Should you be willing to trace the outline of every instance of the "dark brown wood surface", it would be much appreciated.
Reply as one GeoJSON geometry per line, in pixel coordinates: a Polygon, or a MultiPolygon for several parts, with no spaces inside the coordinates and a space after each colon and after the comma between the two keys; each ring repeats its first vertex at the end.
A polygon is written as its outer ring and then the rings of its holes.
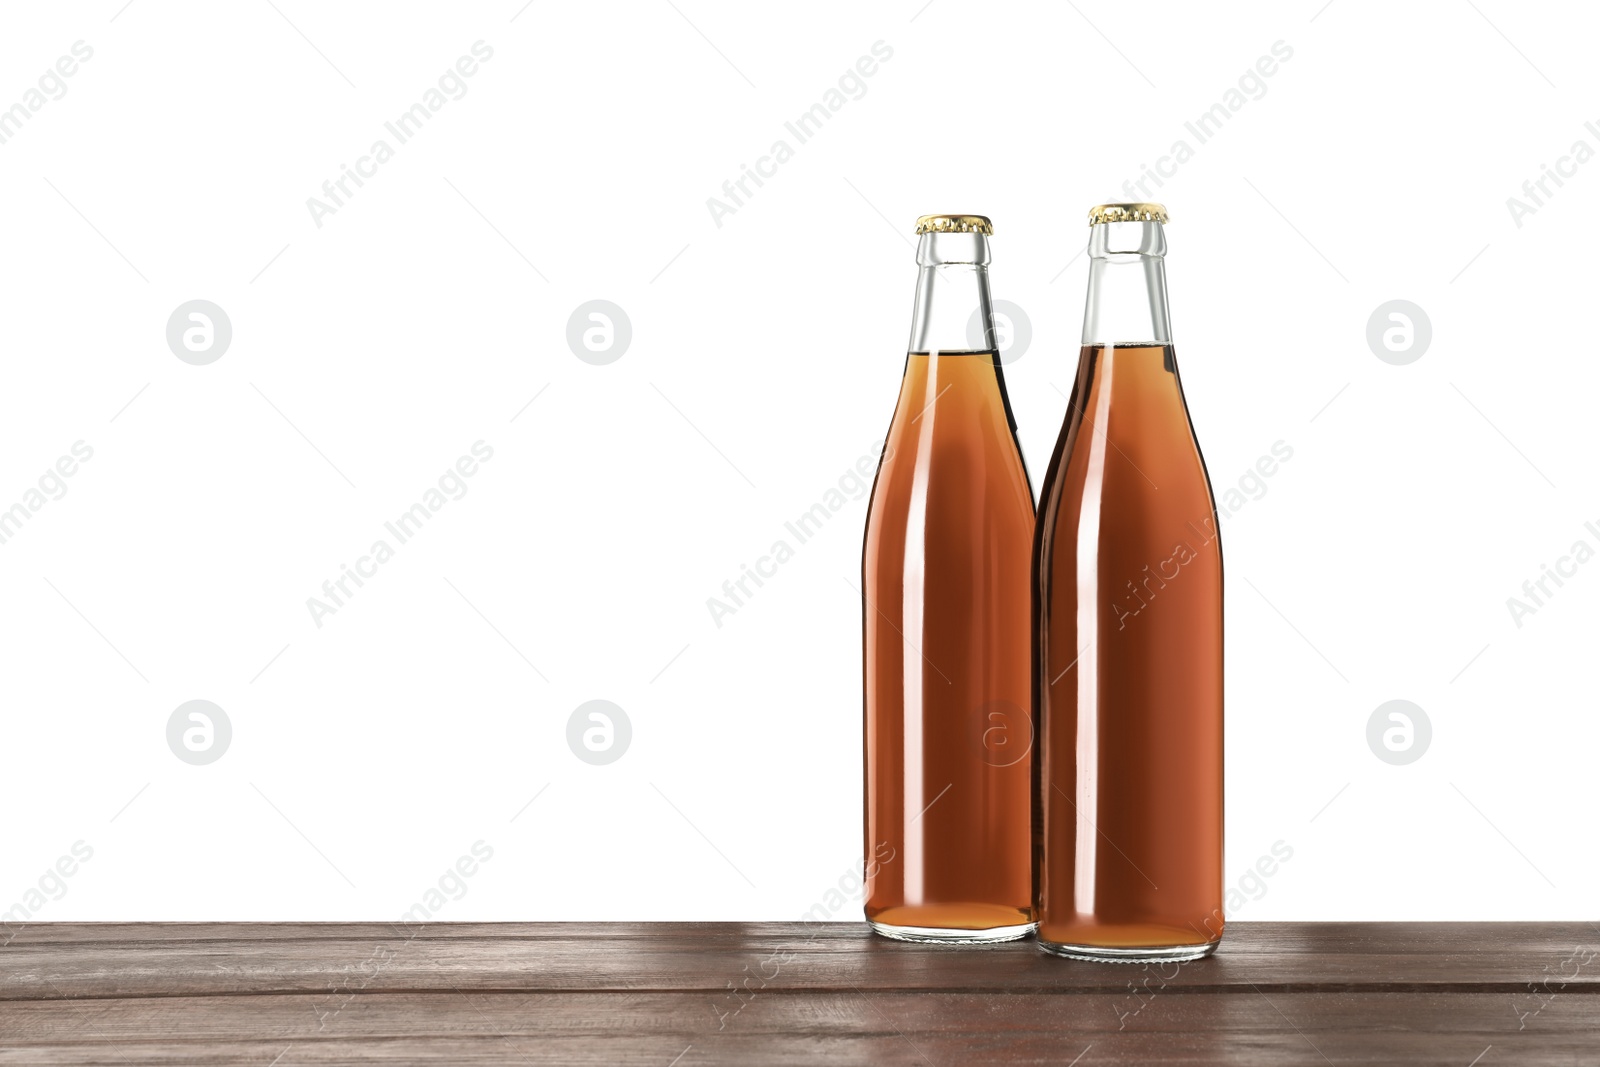
{"type": "Polygon", "coordinates": [[[1233,923],[1217,957],[1178,966],[1100,965],[1045,957],[1031,942],[957,949],[892,943],[853,924],[454,924],[409,928],[394,924],[40,924],[9,928],[0,955],[0,1064],[189,1064],[288,1067],[299,1064],[630,1064],[676,1067],[716,1064],[908,1064],[929,1067],[972,1063],[1129,1064],[1444,1064],[1456,1067],[1600,1062],[1600,924],[1578,923],[1233,923]]]}

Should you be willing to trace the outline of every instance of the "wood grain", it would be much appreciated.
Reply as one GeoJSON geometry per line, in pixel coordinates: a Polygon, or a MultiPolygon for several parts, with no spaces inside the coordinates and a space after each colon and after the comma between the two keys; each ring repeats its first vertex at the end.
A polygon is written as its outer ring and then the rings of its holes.
{"type": "Polygon", "coordinates": [[[0,1064],[221,1064],[536,1063],[693,1065],[765,1063],[953,1064],[987,1062],[1111,1064],[1397,1062],[1428,1064],[1600,1063],[1600,930],[1580,923],[1233,924],[1217,957],[1180,966],[1095,965],[1045,957],[1030,943],[956,949],[888,943],[851,924],[453,924],[410,929],[388,924],[38,924],[20,928],[0,952],[0,1064]]]}

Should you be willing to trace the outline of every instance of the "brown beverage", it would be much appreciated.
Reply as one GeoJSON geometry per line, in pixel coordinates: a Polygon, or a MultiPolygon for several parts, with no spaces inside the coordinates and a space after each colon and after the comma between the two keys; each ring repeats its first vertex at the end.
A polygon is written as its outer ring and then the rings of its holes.
{"type": "Polygon", "coordinates": [[[1064,427],[1044,483],[1038,534],[1035,692],[1041,737],[1038,782],[1041,840],[1037,902],[1040,946],[1058,954],[1091,959],[1182,960],[1213,952],[1222,934],[1223,771],[1222,562],[1213,497],[1189,418],[1170,341],[1163,261],[1165,212],[1157,205],[1107,205],[1092,215],[1089,301],[1079,365],[1064,427]]]}
{"type": "Polygon", "coordinates": [[[937,216],[919,220],[919,279],[911,348],[869,508],[863,558],[864,603],[866,915],[875,932],[899,939],[946,942],[987,942],[1018,938],[1032,931],[1031,808],[1031,560],[1034,508],[996,351],[980,349],[994,338],[986,273],[989,223],[977,216],[937,216]]]}

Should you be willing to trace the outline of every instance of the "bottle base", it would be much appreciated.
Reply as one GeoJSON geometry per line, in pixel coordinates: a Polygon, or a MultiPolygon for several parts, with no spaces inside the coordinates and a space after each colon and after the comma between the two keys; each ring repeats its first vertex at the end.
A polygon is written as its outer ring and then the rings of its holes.
{"type": "Polygon", "coordinates": [[[967,929],[901,926],[877,922],[869,919],[868,924],[872,931],[880,936],[899,941],[932,944],[967,945],[998,944],[1022,939],[1036,932],[1037,923],[1028,923],[983,929],[967,929]]]}
{"type": "Polygon", "coordinates": [[[1161,963],[1193,961],[1213,955],[1221,941],[1215,941],[1202,945],[1109,947],[1050,942],[1040,938],[1037,943],[1040,950],[1056,956],[1092,962],[1131,963],[1161,963]]]}

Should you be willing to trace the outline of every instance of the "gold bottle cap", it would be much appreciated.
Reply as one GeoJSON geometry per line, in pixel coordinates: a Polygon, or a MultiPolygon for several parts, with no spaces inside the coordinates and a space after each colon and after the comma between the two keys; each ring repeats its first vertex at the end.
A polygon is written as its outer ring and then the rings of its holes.
{"type": "Polygon", "coordinates": [[[1092,208],[1089,214],[1089,222],[1091,226],[1112,222],[1151,221],[1165,224],[1169,221],[1167,211],[1163,205],[1155,203],[1115,203],[1098,205],[1092,208]]]}
{"type": "Polygon", "coordinates": [[[992,236],[992,224],[988,218],[980,215],[958,214],[924,215],[917,220],[915,233],[919,235],[926,233],[975,233],[992,236]]]}

